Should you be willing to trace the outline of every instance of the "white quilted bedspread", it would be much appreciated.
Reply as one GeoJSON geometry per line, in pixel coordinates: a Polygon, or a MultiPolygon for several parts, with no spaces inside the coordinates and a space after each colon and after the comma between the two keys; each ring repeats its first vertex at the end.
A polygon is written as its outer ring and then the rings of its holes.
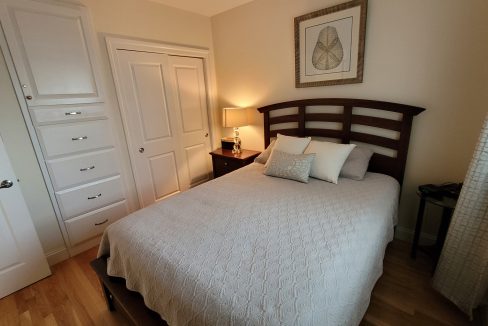
{"type": "Polygon", "coordinates": [[[108,227],[104,234],[98,256],[109,254],[108,274],[125,278],[129,289],[136,290],[142,294],[148,307],[156,311],[171,325],[358,325],[367,309],[372,288],[382,272],[382,263],[386,246],[393,236],[399,190],[399,184],[392,178],[384,175],[368,173],[364,181],[340,179],[338,185],[314,179],[307,184],[262,175],[262,164],[254,163],[244,168],[136,212],[108,227]]]}

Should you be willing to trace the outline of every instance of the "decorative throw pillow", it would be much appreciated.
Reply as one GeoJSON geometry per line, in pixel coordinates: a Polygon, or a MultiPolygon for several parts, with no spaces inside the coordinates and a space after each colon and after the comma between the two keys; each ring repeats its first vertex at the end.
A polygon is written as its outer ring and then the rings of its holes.
{"type": "Polygon", "coordinates": [[[311,167],[310,176],[337,184],[340,171],[350,153],[356,145],[354,144],[342,144],[320,141],[311,141],[309,145],[306,149],[304,154],[312,153],[316,153],[316,157],[311,167]]]}
{"type": "Polygon", "coordinates": [[[277,150],[273,150],[273,153],[269,159],[267,166],[264,171],[265,175],[283,178],[297,181],[305,183],[308,183],[311,166],[315,156],[315,154],[291,154],[283,152],[277,150]]]}
{"type": "Polygon", "coordinates": [[[268,164],[269,160],[272,156],[274,151],[276,150],[291,154],[302,154],[310,142],[311,141],[311,137],[302,138],[277,134],[277,138],[273,148],[271,152],[267,162],[266,161],[265,168],[268,164]]]}
{"type": "Polygon", "coordinates": [[[277,134],[277,138],[273,150],[276,150],[291,154],[302,154],[310,142],[311,141],[311,137],[302,138],[283,135],[281,134],[277,134]]]}
{"type": "Polygon", "coordinates": [[[265,164],[269,158],[270,155],[273,149],[276,140],[273,140],[269,145],[260,155],[255,158],[254,162],[258,163],[265,164]]]}
{"type": "Polygon", "coordinates": [[[357,146],[351,152],[345,162],[340,172],[340,176],[351,179],[356,180],[361,180],[363,179],[368,168],[369,162],[374,152],[369,148],[357,146]]]}

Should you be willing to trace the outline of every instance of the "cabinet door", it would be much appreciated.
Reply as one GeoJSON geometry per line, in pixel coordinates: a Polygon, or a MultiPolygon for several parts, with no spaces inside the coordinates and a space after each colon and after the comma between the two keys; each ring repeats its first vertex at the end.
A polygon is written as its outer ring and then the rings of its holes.
{"type": "Polygon", "coordinates": [[[90,26],[86,10],[81,7],[66,5],[56,5],[30,0],[0,0],[0,18],[11,54],[29,106],[64,104],[91,103],[101,101],[99,72],[95,58],[93,33],[90,26]]]}

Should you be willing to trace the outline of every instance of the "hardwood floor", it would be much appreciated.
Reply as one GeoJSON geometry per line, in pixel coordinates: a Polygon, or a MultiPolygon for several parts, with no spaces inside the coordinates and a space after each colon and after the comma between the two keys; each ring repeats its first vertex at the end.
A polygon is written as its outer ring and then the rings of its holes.
{"type": "MultiPolygon", "coordinates": [[[[101,289],[95,274],[89,266],[89,262],[96,256],[96,247],[53,267],[53,275],[0,300],[0,325],[125,325],[124,321],[115,313],[111,313],[107,310],[101,289]]],[[[420,256],[413,262],[409,257],[409,244],[395,240],[388,248],[384,263],[384,273],[378,282],[373,292],[370,306],[361,325],[416,325],[471,325],[466,317],[453,305],[430,287],[431,263],[428,258],[420,256]]]]}
{"type": "Polygon", "coordinates": [[[461,312],[456,306],[432,289],[431,282],[433,264],[430,258],[419,252],[415,261],[409,258],[411,244],[396,240],[388,246],[384,262],[384,273],[378,281],[373,291],[370,305],[363,320],[362,325],[413,325],[417,326],[424,325],[454,325],[458,326],[475,324],[469,322],[468,317],[461,312]]]}
{"type": "Polygon", "coordinates": [[[76,325],[125,325],[117,314],[113,314],[107,310],[100,285],[96,276],[89,266],[89,262],[95,257],[97,252],[95,248],[52,267],[53,275],[0,300],[0,325],[76,325]]]}

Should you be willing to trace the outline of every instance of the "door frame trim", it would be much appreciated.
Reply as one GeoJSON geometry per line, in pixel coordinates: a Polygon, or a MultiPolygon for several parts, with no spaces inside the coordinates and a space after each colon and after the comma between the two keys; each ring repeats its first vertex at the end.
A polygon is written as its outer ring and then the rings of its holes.
{"type": "MultiPolygon", "coordinates": [[[[218,132],[218,128],[214,128],[219,122],[217,111],[217,101],[216,86],[215,67],[212,53],[210,49],[171,44],[158,41],[153,41],[143,40],[122,36],[105,35],[105,40],[118,102],[119,109],[123,124],[127,145],[129,145],[129,126],[123,113],[123,109],[126,105],[123,94],[123,89],[117,69],[119,65],[117,51],[121,50],[162,54],[198,58],[203,60],[203,64],[205,83],[207,94],[207,112],[208,126],[210,137],[210,143],[211,151],[219,146],[220,140],[218,132]]],[[[132,174],[135,179],[133,163],[131,159],[132,174]]],[[[139,204],[143,207],[138,194],[139,204]]]]}

